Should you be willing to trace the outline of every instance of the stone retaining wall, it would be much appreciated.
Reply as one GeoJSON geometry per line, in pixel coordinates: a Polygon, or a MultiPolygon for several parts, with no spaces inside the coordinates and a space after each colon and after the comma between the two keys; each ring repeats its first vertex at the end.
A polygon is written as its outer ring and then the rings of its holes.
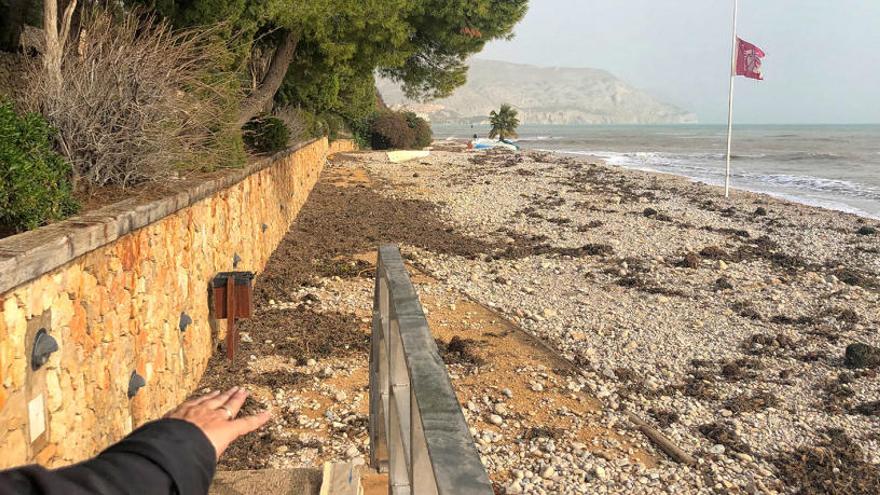
{"type": "Polygon", "coordinates": [[[178,193],[144,204],[127,201],[24,234],[0,240],[0,446],[0,468],[33,462],[49,466],[68,464],[91,456],[144,422],[158,417],[185,398],[200,380],[208,359],[225,331],[225,323],[211,319],[208,302],[208,284],[217,272],[237,270],[260,272],[296,216],[318,178],[328,154],[354,150],[353,142],[316,140],[253,165],[244,170],[231,171],[214,180],[181,186],[178,193]],[[34,337],[42,327],[58,342],[59,348],[40,369],[32,370],[31,359],[34,337]],[[133,371],[144,377],[146,384],[131,400],[127,394],[133,371]],[[183,313],[193,322],[181,331],[183,313]]]}

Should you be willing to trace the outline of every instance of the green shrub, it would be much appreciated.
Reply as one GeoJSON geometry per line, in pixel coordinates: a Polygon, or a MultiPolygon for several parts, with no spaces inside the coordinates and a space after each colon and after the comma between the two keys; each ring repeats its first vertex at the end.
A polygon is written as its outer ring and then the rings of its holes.
{"type": "Polygon", "coordinates": [[[371,142],[372,148],[377,150],[394,149],[407,149],[412,147],[415,142],[415,131],[409,125],[406,117],[403,113],[397,112],[380,112],[373,120],[371,128],[371,142]]]}
{"type": "Polygon", "coordinates": [[[327,135],[330,141],[340,139],[346,133],[346,124],[342,117],[336,114],[328,113],[321,116],[327,127],[327,135]]]}
{"type": "Polygon", "coordinates": [[[306,112],[298,108],[291,106],[278,106],[273,111],[272,116],[282,120],[290,132],[290,143],[299,143],[312,138],[309,127],[313,117],[306,112]]]}
{"type": "Polygon", "coordinates": [[[282,119],[272,116],[266,116],[252,120],[244,126],[243,131],[244,140],[246,145],[253,150],[260,153],[273,153],[281,151],[288,147],[291,135],[289,130],[282,119]]]}
{"type": "Polygon", "coordinates": [[[78,205],[73,197],[70,179],[71,167],[52,148],[53,131],[43,118],[36,114],[17,115],[11,103],[0,101],[0,225],[18,232],[38,227],[52,221],[67,217],[78,210],[78,205]]]}
{"type": "Polygon", "coordinates": [[[315,138],[319,138],[324,137],[329,135],[329,127],[327,122],[323,119],[318,116],[315,116],[312,122],[311,131],[311,137],[315,138]]]}
{"type": "Polygon", "coordinates": [[[409,111],[406,115],[408,124],[414,131],[415,135],[414,146],[420,149],[431,145],[433,138],[433,133],[430,124],[424,119],[409,111]]]}
{"type": "Polygon", "coordinates": [[[354,139],[360,149],[366,149],[371,147],[371,127],[375,114],[355,121],[349,122],[349,126],[351,130],[354,139]]]}

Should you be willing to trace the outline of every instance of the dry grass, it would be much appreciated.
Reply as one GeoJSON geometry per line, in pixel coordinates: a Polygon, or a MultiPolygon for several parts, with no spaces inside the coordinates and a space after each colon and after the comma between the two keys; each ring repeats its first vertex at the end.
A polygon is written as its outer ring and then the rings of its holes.
{"type": "Polygon", "coordinates": [[[157,180],[174,176],[179,168],[202,168],[230,164],[230,157],[244,158],[242,152],[236,153],[237,130],[232,127],[239,98],[239,83],[234,75],[220,69],[229,59],[227,47],[216,34],[217,28],[173,31],[168,24],[153,17],[129,13],[116,16],[102,10],[85,10],[78,33],[67,45],[63,58],[61,87],[56,91],[40,59],[32,59],[26,68],[28,84],[23,100],[29,109],[42,113],[59,131],[59,148],[73,166],[78,186],[130,185],[149,180],[157,180]]]}

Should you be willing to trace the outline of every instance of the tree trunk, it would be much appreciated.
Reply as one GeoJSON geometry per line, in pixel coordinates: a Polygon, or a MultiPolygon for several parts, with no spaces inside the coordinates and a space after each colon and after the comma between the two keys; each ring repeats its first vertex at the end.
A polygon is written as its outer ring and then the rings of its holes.
{"type": "Polygon", "coordinates": [[[45,36],[45,51],[43,55],[44,66],[48,75],[51,93],[56,96],[61,90],[63,80],[61,71],[62,59],[65,45],[69,37],[73,14],[77,6],[77,0],[71,0],[66,7],[62,18],[59,33],[58,10],[58,0],[45,0],[43,7],[43,24],[45,36]]]}
{"type": "Polygon", "coordinates": [[[49,80],[50,88],[53,94],[57,94],[60,89],[62,81],[61,76],[61,46],[58,34],[58,6],[56,0],[45,0],[43,7],[43,24],[45,39],[45,44],[43,56],[44,67],[47,72],[49,80]]]}
{"type": "Polygon", "coordinates": [[[293,60],[300,37],[300,33],[289,30],[285,30],[281,44],[277,47],[267,71],[259,85],[242,103],[237,124],[242,126],[260,113],[268,109],[276,93],[282,84],[288,69],[293,60]]]}

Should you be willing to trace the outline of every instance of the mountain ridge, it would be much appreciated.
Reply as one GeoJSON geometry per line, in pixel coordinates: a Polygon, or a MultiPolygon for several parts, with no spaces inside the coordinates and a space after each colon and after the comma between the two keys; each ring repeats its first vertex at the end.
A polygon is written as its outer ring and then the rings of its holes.
{"type": "Polygon", "coordinates": [[[496,109],[503,103],[509,103],[519,111],[519,118],[523,124],[633,124],[694,123],[698,120],[693,113],[660,101],[647,93],[636,88],[603,69],[587,68],[545,67],[473,58],[469,63],[468,82],[448,98],[422,103],[407,99],[400,88],[390,80],[380,80],[377,86],[385,102],[392,108],[412,110],[435,123],[485,123],[491,110],[496,109]]]}

